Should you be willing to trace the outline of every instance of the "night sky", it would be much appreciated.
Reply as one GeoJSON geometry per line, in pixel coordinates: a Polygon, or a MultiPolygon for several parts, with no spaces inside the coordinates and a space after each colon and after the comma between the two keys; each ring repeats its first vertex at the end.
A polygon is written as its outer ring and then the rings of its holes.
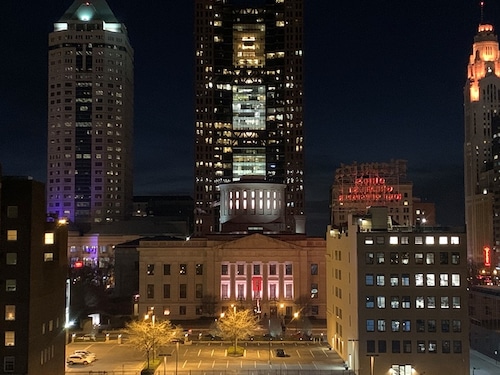
{"type": "MultiPolygon", "coordinates": [[[[305,0],[305,87],[306,187],[308,234],[322,236],[328,223],[329,191],[336,167],[354,162],[384,162],[393,159],[408,159],[409,178],[414,184],[414,195],[436,203],[438,224],[463,226],[463,90],[468,59],[481,16],[479,1],[473,0],[397,0],[357,1],[305,0]]],[[[126,24],[135,54],[135,165],[134,194],[193,194],[193,73],[194,69],[193,4],[192,0],[107,0],[119,20],[126,24]]],[[[47,38],[54,24],[71,4],[73,0],[51,0],[33,1],[3,0],[0,27],[0,159],[4,175],[29,175],[40,181],[46,181],[47,55],[47,38]]],[[[489,0],[484,7],[484,20],[500,26],[500,3],[489,0]]]]}

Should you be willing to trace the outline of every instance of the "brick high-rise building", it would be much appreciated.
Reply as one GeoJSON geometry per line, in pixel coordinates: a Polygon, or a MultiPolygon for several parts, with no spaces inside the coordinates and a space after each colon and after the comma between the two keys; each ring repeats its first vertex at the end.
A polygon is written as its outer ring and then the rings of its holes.
{"type": "Polygon", "coordinates": [[[201,235],[213,232],[257,229],[277,232],[300,233],[305,232],[303,100],[303,0],[275,0],[238,2],[229,0],[195,0],[195,42],[196,46],[195,91],[195,233],[201,235]],[[221,186],[235,184],[237,188],[225,187],[227,196],[221,197],[221,186]]]}
{"type": "Polygon", "coordinates": [[[49,36],[48,73],[48,142],[47,211],[78,224],[100,223],[121,220],[132,212],[132,163],[133,119],[133,50],[130,45],[125,26],[117,20],[105,0],[75,0],[66,12],[54,25],[54,30],[49,36]]]}

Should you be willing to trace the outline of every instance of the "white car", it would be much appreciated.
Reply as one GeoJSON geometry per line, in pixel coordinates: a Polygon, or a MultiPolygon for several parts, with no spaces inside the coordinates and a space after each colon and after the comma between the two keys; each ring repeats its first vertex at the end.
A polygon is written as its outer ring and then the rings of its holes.
{"type": "Polygon", "coordinates": [[[75,350],[74,354],[82,355],[86,357],[86,358],[90,360],[89,362],[92,362],[96,360],[96,356],[95,353],[85,350],[75,350]]]}
{"type": "Polygon", "coordinates": [[[66,362],[68,365],[79,364],[87,365],[88,364],[92,362],[85,356],[80,354],[72,354],[67,358],[66,362]]]}

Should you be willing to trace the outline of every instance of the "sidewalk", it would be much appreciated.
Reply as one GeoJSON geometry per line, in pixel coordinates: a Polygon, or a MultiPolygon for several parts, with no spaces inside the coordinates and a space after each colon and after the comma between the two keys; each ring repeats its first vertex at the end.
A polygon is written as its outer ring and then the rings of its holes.
{"type": "Polygon", "coordinates": [[[474,350],[470,350],[470,375],[496,375],[500,374],[500,362],[496,361],[493,359],[474,350]]]}

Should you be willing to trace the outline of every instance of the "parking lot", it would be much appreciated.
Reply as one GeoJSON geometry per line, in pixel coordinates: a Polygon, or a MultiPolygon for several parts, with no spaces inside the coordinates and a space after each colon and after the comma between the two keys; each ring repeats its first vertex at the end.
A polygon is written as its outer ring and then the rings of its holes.
{"type": "MultiPolygon", "coordinates": [[[[241,370],[266,370],[271,368],[285,370],[343,370],[341,359],[328,346],[310,342],[283,342],[279,341],[241,342],[245,350],[243,357],[232,357],[227,355],[228,342],[209,342],[200,341],[189,344],[173,344],[155,350],[157,354],[166,354],[167,367],[164,374],[172,374],[176,372],[206,370],[210,371],[241,370]],[[281,351],[276,349],[283,349],[284,356],[278,357],[281,351]]],[[[118,344],[114,339],[107,342],[76,342],[67,345],[67,355],[78,349],[88,350],[96,354],[98,360],[88,365],[77,365],[67,366],[67,373],[80,373],[84,372],[116,374],[131,374],[141,369],[145,362],[145,355],[137,351],[128,344],[118,344]]],[[[163,364],[160,368],[163,374],[163,364]]]]}

